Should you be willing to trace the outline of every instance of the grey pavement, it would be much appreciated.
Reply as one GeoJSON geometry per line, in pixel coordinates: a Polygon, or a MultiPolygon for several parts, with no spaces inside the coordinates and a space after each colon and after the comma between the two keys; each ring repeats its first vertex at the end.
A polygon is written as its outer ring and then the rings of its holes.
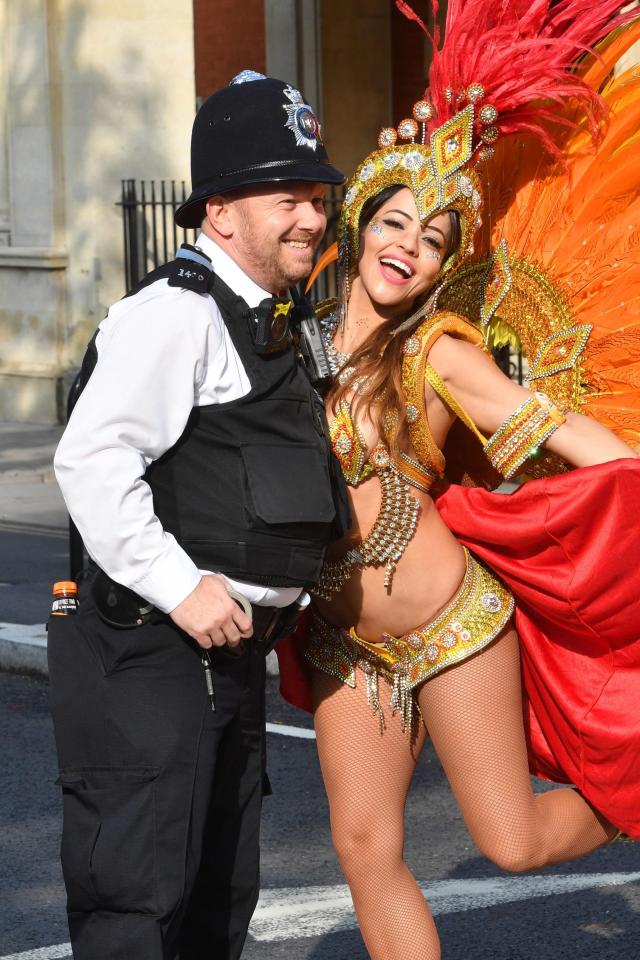
{"type": "Polygon", "coordinates": [[[0,422],[0,669],[46,675],[46,636],[43,625],[48,605],[51,578],[62,579],[67,576],[66,547],[67,516],[65,506],[53,474],[52,461],[55,449],[63,430],[62,426],[0,422]],[[34,603],[34,593],[39,602],[34,603]]]}
{"type": "Polygon", "coordinates": [[[64,428],[59,425],[41,425],[0,422],[0,527],[42,527],[55,530],[65,530],[67,522],[66,510],[54,477],[52,463],[54,452],[64,428]]]}

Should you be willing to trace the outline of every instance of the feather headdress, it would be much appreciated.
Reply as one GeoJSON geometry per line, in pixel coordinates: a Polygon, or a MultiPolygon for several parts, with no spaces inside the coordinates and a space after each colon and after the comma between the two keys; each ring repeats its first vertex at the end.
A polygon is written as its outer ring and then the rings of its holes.
{"type": "MultiPolygon", "coordinates": [[[[481,223],[482,189],[475,167],[493,156],[496,142],[506,136],[529,134],[535,136],[556,160],[563,162],[553,125],[570,129],[585,121],[594,140],[601,134],[606,108],[598,92],[582,78],[575,65],[599,40],[638,15],[635,10],[624,10],[620,0],[454,0],[449,1],[443,39],[436,26],[432,33],[405,0],[394,0],[399,11],[422,27],[434,47],[428,87],[413,108],[413,115],[379,132],[378,147],[358,167],[347,188],[338,231],[341,273],[348,298],[348,283],[359,252],[359,220],[364,203],[387,186],[400,185],[411,188],[422,222],[445,209],[458,212],[462,238],[457,253],[446,262],[444,270],[449,275],[474,253],[474,236],[481,223]],[[573,104],[573,113],[567,113],[567,103],[573,104]]],[[[435,20],[438,12],[438,0],[431,0],[435,20]]]]}

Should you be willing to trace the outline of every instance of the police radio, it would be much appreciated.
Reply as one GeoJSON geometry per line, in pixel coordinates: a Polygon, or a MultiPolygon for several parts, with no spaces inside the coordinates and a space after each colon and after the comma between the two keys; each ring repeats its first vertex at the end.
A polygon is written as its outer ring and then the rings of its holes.
{"type": "Polygon", "coordinates": [[[290,292],[293,303],[293,320],[299,335],[298,347],[309,376],[314,387],[321,389],[329,383],[332,377],[331,370],[323,340],[319,321],[310,302],[296,287],[291,287],[290,292]]]}

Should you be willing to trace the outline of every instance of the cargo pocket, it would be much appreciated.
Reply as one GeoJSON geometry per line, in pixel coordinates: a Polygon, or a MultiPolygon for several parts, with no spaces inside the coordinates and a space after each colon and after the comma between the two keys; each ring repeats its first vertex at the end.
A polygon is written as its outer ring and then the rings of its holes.
{"type": "Polygon", "coordinates": [[[156,768],[92,768],[62,771],[58,781],[63,790],[63,825],[61,857],[70,910],[83,912],[97,909],[120,912],[156,913],[156,862],[155,781],[160,771],[156,768]]]}
{"type": "Polygon", "coordinates": [[[336,513],[332,498],[327,456],[312,444],[300,443],[294,446],[273,444],[242,444],[241,452],[245,470],[246,484],[244,495],[247,518],[254,526],[321,525],[331,523],[336,513]]]}

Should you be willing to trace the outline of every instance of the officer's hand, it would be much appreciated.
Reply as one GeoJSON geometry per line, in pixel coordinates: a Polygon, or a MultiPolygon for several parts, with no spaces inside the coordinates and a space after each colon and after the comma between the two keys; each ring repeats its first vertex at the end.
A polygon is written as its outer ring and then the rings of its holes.
{"type": "Polygon", "coordinates": [[[186,632],[202,647],[206,649],[216,646],[237,646],[243,638],[251,637],[253,632],[252,622],[242,609],[228,594],[225,579],[219,574],[204,575],[195,590],[182,601],[169,615],[176,625],[186,632]]]}

